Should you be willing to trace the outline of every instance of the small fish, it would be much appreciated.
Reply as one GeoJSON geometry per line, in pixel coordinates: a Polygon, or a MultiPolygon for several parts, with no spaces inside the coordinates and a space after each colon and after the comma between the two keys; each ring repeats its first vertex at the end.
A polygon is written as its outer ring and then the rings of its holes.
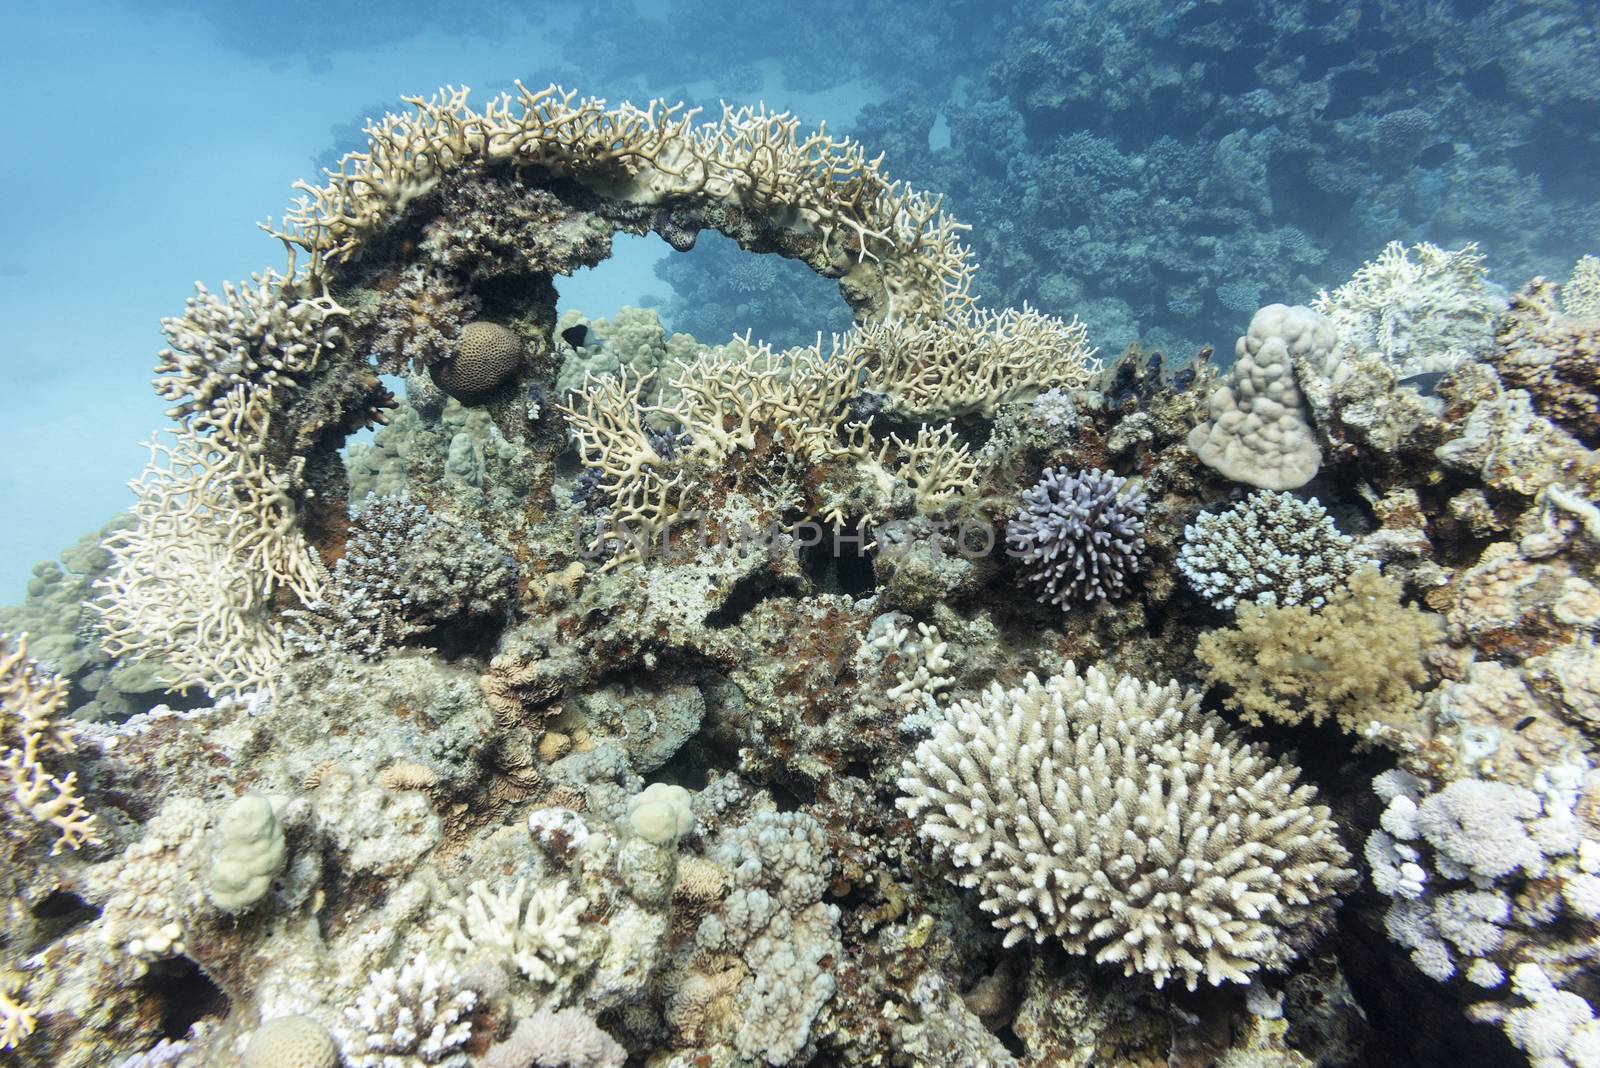
{"type": "Polygon", "coordinates": [[[1424,395],[1431,395],[1437,383],[1444,377],[1444,372],[1432,371],[1418,374],[1401,379],[1397,384],[1403,386],[1409,386],[1414,388],[1424,395]]]}
{"type": "MultiPolygon", "coordinates": [[[[574,348],[582,348],[590,344],[589,340],[590,330],[586,324],[579,324],[567,328],[561,331],[561,338],[574,348]]],[[[598,348],[600,344],[599,338],[595,338],[592,346],[598,348]]]]}

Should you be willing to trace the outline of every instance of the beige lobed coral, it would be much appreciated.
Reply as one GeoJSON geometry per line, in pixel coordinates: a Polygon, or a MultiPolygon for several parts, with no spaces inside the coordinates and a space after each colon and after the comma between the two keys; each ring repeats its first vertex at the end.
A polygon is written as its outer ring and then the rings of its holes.
{"type": "Polygon", "coordinates": [[[1275,304],[1256,311],[1246,334],[1236,342],[1236,359],[1228,380],[1208,397],[1208,419],[1189,433],[1188,445],[1205,464],[1231,480],[1273,490],[1296,489],[1312,479],[1320,466],[1321,456],[1308,411],[1295,377],[1299,363],[1324,364],[1334,355],[1335,331],[1325,318],[1308,309],[1275,304]]]}
{"type": "Polygon", "coordinates": [[[1284,607],[1240,604],[1235,626],[1203,635],[1197,647],[1207,683],[1227,687],[1224,703],[1254,725],[1268,718],[1287,723],[1336,721],[1346,731],[1363,734],[1373,722],[1404,726],[1415,726],[1422,696],[1418,687],[1428,678],[1422,655],[1442,639],[1445,631],[1438,617],[1400,602],[1401,587],[1369,567],[1354,574],[1347,588],[1330,596],[1319,612],[1304,606],[1284,607]]]}
{"type": "Polygon", "coordinates": [[[1296,785],[1298,770],[1232,738],[1223,724],[1199,711],[1199,695],[1174,683],[1159,685],[1090,668],[1081,674],[1070,662],[1062,674],[1007,689],[995,684],[978,699],[958,701],[901,768],[899,807],[918,823],[917,834],[953,866],[958,884],[980,889],[982,907],[1006,933],[1005,943],[1058,937],[1069,951],[1151,976],[1159,986],[1174,978],[1192,989],[1199,983],[1248,982],[1257,970],[1282,968],[1325,922],[1334,898],[1354,880],[1332,822],[1310,786],[1296,785]]]}

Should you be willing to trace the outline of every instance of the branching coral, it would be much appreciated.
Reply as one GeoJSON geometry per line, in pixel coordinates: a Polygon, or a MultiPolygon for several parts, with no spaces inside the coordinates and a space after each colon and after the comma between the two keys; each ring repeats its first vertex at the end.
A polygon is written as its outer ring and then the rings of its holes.
{"type": "Polygon", "coordinates": [[[514,965],[522,975],[538,983],[554,983],[558,977],[556,968],[575,959],[579,916],[589,904],[585,898],[571,895],[566,880],[534,889],[530,895],[525,879],[499,891],[492,891],[485,881],[473,882],[465,899],[452,899],[438,921],[447,929],[446,948],[467,957],[484,956],[514,965]]]}
{"type": "Polygon", "coordinates": [[[303,611],[290,611],[302,628],[289,639],[294,647],[314,652],[330,645],[368,657],[433,631],[436,627],[465,619],[489,620],[505,610],[516,593],[515,565],[475,527],[436,516],[426,505],[401,497],[370,497],[353,521],[343,557],[336,564],[322,594],[303,611]]]}
{"type": "Polygon", "coordinates": [[[1406,248],[1402,242],[1390,242],[1375,261],[1367,263],[1345,284],[1330,294],[1323,290],[1311,306],[1331,319],[1343,344],[1359,357],[1377,353],[1400,378],[1435,371],[1447,371],[1465,361],[1479,358],[1493,349],[1495,320],[1504,303],[1494,297],[1485,282],[1484,258],[1473,243],[1451,252],[1425,242],[1406,248]]]}
{"type": "MultiPolygon", "coordinates": [[[[45,673],[27,654],[25,635],[14,638],[0,633],[0,778],[4,783],[4,806],[29,822],[49,826],[57,833],[52,855],[95,841],[94,820],[77,792],[75,771],[61,778],[45,768],[42,759],[74,753],[76,732],[65,717],[66,686],[60,677],[45,673]]],[[[26,832],[14,822],[7,828],[16,835],[26,832]]]]}
{"type": "Polygon", "coordinates": [[[1007,547],[1028,566],[1027,579],[1039,588],[1038,600],[1067,608],[1073,600],[1094,601],[1124,594],[1129,577],[1143,567],[1145,516],[1149,501],[1141,490],[1128,488],[1128,480],[1097,469],[1073,474],[1064,468],[1047,468],[1037,484],[1023,493],[1021,507],[1007,525],[1007,547]]]}
{"type": "Polygon", "coordinates": [[[404,270],[377,306],[375,331],[371,343],[380,370],[387,374],[404,375],[408,370],[428,368],[451,357],[463,330],[477,315],[480,303],[448,272],[417,265],[404,270]]]}
{"type": "Polygon", "coordinates": [[[453,172],[485,165],[536,167],[627,202],[648,205],[696,201],[771,219],[818,239],[817,256],[831,268],[836,251],[850,265],[845,284],[864,291],[886,319],[966,307],[973,266],[958,238],[961,227],[941,211],[937,200],[890,181],[859,144],[817,132],[801,136],[797,118],[755,109],[725,107],[720,120],[696,127],[696,111],[654,100],[643,109],[626,103],[615,108],[552,86],[534,93],[518,84],[516,93],[489,100],[481,113],[467,104],[467,89],[444,89],[430,98],[407,98],[413,113],[385,117],[368,125],[368,148],[345,156],[325,186],[297,185],[304,194],[278,227],[265,226],[291,248],[310,252],[313,272],[348,257],[453,172]]]}
{"type": "Polygon", "coordinates": [[[1232,738],[1220,722],[1199,712],[1199,695],[1172,683],[1162,686],[1091,669],[1080,675],[1070,663],[1064,674],[1007,690],[996,684],[978,699],[956,702],[901,768],[899,807],[918,822],[917,834],[954,867],[958,884],[980,889],[982,907],[1006,933],[1005,943],[1058,937],[1068,950],[1165,981],[1248,982],[1257,969],[1281,969],[1326,921],[1334,897],[1352,883],[1347,856],[1311,786],[1296,786],[1298,770],[1232,738]]]}
{"type": "Polygon", "coordinates": [[[1315,498],[1305,502],[1289,494],[1258,490],[1243,501],[1219,513],[1203,513],[1185,531],[1185,540],[1176,562],[1195,590],[1220,609],[1229,609],[1243,600],[1263,604],[1322,606],[1330,594],[1342,588],[1365,560],[1356,549],[1354,539],[1339,532],[1315,498]]]}
{"type": "Polygon", "coordinates": [[[184,315],[161,320],[170,346],[159,353],[155,385],[159,394],[176,405],[168,412],[173,418],[208,413],[235,387],[247,385],[271,388],[289,384],[315,370],[320,358],[342,342],[341,323],[350,313],[328,297],[302,297],[307,287],[303,279],[292,281],[268,270],[245,284],[224,283],[220,296],[197,284],[197,295],[188,299],[184,315]]]}
{"type": "Polygon", "coordinates": [[[1309,717],[1315,725],[1333,717],[1345,731],[1361,734],[1374,722],[1414,727],[1421,694],[1417,688],[1427,677],[1422,654],[1442,639],[1445,630],[1437,616],[1400,603],[1401,587],[1369,567],[1354,574],[1348,587],[1331,595],[1320,612],[1304,606],[1285,607],[1240,603],[1235,627],[1203,635],[1196,650],[1209,684],[1227,686],[1224,703],[1254,725],[1266,718],[1296,724],[1309,717]]]}
{"type": "Polygon", "coordinates": [[[996,313],[982,310],[942,319],[867,328],[852,338],[854,344],[866,349],[867,388],[886,394],[895,412],[914,417],[952,418],[973,413],[991,419],[1002,404],[1031,398],[1051,388],[1071,390],[1085,387],[1102,367],[1087,339],[1087,329],[1074,318],[1070,323],[1025,307],[996,313]]]}
{"type": "Polygon", "coordinates": [[[471,1022],[464,1018],[476,1002],[476,994],[463,988],[458,974],[431,961],[424,952],[398,968],[383,969],[373,974],[353,1005],[346,1009],[345,1055],[352,1068],[413,1068],[415,1064],[437,1064],[467,1042],[471,1022]]]}

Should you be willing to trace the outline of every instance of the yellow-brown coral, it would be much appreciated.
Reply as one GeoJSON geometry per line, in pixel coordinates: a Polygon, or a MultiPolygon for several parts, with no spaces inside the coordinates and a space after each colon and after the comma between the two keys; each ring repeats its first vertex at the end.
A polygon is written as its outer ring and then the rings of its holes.
{"type": "Polygon", "coordinates": [[[1443,628],[1436,616],[1400,603],[1400,586],[1371,569],[1363,569],[1318,612],[1304,607],[1240,605],[1235,627],[1203,635],[1196,649],[1208,683],[1229,688],[1223,702],[1249,723],[1260,725],[1264,717],[1293,725],[1309,718],[1317,725],[1332,716],[1346,732],[1363,733],[1373,721],[1402,726],[1414,724],[1421,697],[1418,687],[1428,676],[1421,657],[1427,648],[1443,639],[1443,628]]]}
{"type": "Polygon", "coordinates": [[[0,633],[0,775],[7,807],[33,821],[55,827],[58,835],[51,854],[94,841],[93,819],[76,790],[76,772],[58,778],[40,763],[42,757],[75,752],[75,730],[61,717],[67,689],[61,677],[46,673],[26,654],[26,635],[15,638],[0,633]]]}

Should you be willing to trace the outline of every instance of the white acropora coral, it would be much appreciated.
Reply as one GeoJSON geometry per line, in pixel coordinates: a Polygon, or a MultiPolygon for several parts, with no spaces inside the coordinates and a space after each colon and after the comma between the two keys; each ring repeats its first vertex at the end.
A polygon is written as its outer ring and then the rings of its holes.
{"type": "Polygon", "coordinates": [[[536,982],[553,983],[558,977],[556,967],[576,959],[576,941],[580,932],[578,918],[588,905],[587,898],[571,896],[566,880],[537,888],[529,895],[525,878],[496,893],[482,879],[471,884],[467,898],[451,900],[439,921],[447,929],[446,948],[466,956],[491,957],[514,965],[524,976],[536,982]]]}
{"type": "Polygon", "coordinates": [[[1006,933],[1005,945],[1057,936],[1069,951],[1152,976],[1158,986],[1175,977],[1193,989],[1199,980],[1249,982],[1253,971],[1283,967],[1325,920],[1334,897],[1354,880],[1326,807],[1315,804],[1314,788],[1296,785],[1298,770],[1230,737],[1221,722],[1199,711],[1199,695],[1174,683],[1160,685],[1068,665],[1064,673],[1042,682],[1033,676],[1009,691],[995,684],[978,699],[957,702],[901,769],[899,807],[919,823],[918,834],[955,867],[954,881],[981,890],[981,906],[1006,933]]]}
{"type": "Polygon", "coordinates": [[[1424,242],[1408,248],[1401,242],[1390,242],[1375,261],[1367,263],[1345,284],[1332,293],[1321,291],[1311,306],[1333,321],[1342,343],[1360,356],[1377,354],[1401,378],[1428,372],[1451,370],[1460,364],[1481,357],[1493,349],[1496,320],[1506,304],[1485,282],[1484,258],[1473,243],[1452,252],[1424,242]]]}
{"type": "Polygon", "coordinates": [[[1185,530],[1185,540],[1176,563],[1193,588],[1218,609],[1232,609],[1241,601],[1263,604],[1322,606],[1327,596],[1343,588],[1356,570],[1371,563],[1357,551],[1354,539],[1339,532],[1316,498],[1303,501],[1289,493],[1259,490],[1226,511],[1200,514],[1185,530]]]}
{"type": "Polygon", "coordinates": [[[470,1022],[466,1017],[476,1002],[476,994],[463,988],[457,973],[420,953],[401,967],[384,969],[374,973],[352,1007],[345,1009],[344,1051],[350,1068],[414,1068],[419,1064],[442,1064],[470,1036],[470,1022]]]}

